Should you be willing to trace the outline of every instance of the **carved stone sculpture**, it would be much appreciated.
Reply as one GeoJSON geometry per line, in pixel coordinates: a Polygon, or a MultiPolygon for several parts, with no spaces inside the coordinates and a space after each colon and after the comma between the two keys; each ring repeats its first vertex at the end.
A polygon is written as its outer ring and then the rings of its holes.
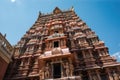
{"type": "Polygon", "coordinates": [[[117,72],[113,72],[113,74],[114,80],[119,80],[118,74],[115,73],[117,72]]]}
{"type": "Polygon", "coordinates": [[[82,75],[83,74],[79,73],[79,79],[82,80],[82,75]]]}
{"type": "Polygon", "coordinates": [[[93,80],[98,80],[98,79],[96,75],[93,75],[93,80]]]}
{"type": "Polygon", "coordinates": [[[69,66],[68,61],[65,65],[65,70],[66,76],[69,76],[69,66]]]}
{"type": "Polygon", "coordinates": [[[72,63],[70,63],[70,76],[74,76],[73,75],[74,68],[72,63]]]}
{"type": "Polygon", "coordinates": [[[49,64],[47,62],[45,69],[45,78],[49,78],[49,64]]]}
{"type": "Polygon", "coordinates": [[[43,80],[44,78],[44,73],[42,69],[40,71],[39,69],[40,80],[43,80]]]}

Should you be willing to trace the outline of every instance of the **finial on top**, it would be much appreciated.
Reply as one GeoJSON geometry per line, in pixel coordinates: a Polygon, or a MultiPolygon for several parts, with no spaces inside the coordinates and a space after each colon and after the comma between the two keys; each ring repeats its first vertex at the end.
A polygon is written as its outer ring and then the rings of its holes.
{"type": "Polygon", "coordinates": [[[42,14],[40,10],[39,13],[40,16],[42,14]]]}
{"type": "Polygon", "coordinates": [[[4,35],[5,39],[6,37],[6,32],[4,35]]]}
{"type": "Polygon", "coordinates": [[[57,6],[53,11],[54,15],[55,14],[62,12],[57,6]]]}
{"type": "Polygon", "coordinates": [[[70,10],[73,11],[74,11],[74,7],[72,6],[70,10]]]}

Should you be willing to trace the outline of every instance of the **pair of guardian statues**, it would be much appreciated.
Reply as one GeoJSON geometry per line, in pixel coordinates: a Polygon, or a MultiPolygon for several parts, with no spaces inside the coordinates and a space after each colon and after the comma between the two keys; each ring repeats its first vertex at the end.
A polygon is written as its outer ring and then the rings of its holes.
{"type": "MultiPolygon", "coordinates": [[[[65,62],[67,63],[62,63],[61,77],[68,77],[73,76],[74,68],[74,67],[72,63],[73,62],[65,62]]],[[[44,68],[43,66],[42,70],[41,68],[39,72],[40,76],[40,80],[52,78],[51,75],[52,77],[51,73],[52,73],[51,69],[51,65],[47,63],[46,64],[44,68]]]]}

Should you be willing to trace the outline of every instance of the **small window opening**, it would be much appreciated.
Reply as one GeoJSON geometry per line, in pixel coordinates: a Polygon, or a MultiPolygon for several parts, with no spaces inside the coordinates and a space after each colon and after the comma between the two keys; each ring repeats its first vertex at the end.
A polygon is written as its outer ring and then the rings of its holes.
{"type": "Polygon", "coordinates": [[[55,32],[54,30],[54,33],[58,33],[57,29],[55,32]]]}
{"type": "Polygon", "coordinates": [[[56,41],[54,43],[54,48],[57,47],[59,47],[59,43],[60,42],[56,41]]]}

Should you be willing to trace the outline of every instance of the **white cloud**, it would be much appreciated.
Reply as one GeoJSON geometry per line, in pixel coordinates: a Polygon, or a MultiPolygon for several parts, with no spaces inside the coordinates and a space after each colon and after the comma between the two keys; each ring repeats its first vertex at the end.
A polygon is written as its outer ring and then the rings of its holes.
{"type": "Polygon", "coordinates": [[[18,6],[22,4],[22,0],[8,0],[12,3],[14,3],[18,6]]]}
{"type": "Polygon", "coordinates": [[[120,52],[117,52],[112,55],[113,56],[116,58],[117,58],[118,61],[120,61],[120,52]]]}
{"type": "Polygon", "coordinates": [[[15,0],[9,0],[13,3],[17,1],[15,0]]]}

